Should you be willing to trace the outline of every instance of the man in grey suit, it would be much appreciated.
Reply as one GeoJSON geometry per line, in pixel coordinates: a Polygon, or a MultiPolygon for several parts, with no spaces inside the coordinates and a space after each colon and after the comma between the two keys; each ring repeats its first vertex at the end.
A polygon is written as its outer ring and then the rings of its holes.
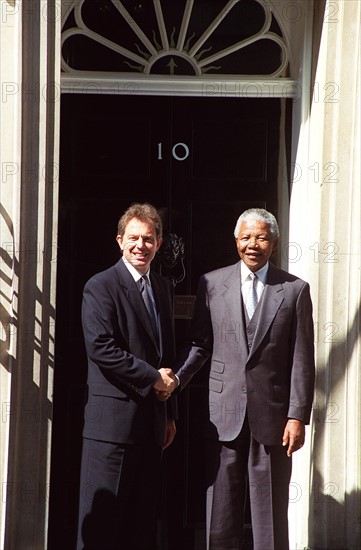
{"type": "Polygon", "coordinates": [[[78,550],[113,550],[155,550],[152,537],[155,523],[157,490],[159,478],[162,449],[170,444],[175,434],[174,416],[175,412],[171,399],[168,404],[158,401],[154,390],[172,391],[177,383],[174,375],[168,367],[174,361],[174,344],[171,283],[150,270],[150,265],[162,242],[162,222],[155,208],[148,204],[133,204],[119,220],[117,240],[123,256],[117,264],[91,278],[85,285],[83,296],[82,317],[85,345],[88,358],[87,403],[85,408],[81,473],[78,536],[78,550]]]}
{"type": "Polygon", "coordinates": [[[238,220],[234,233],[240,259],[238,263],[203,275],[200,279],[193,321],[192,344],[182,352],[175,369],[182,389],[207,360],[211,358],[209,382],[209,446],[207,454],[209,485],[207,496],[207,529],[209,550],[241,550],[244,538],[244,514],[248,482],[250,497],[254,550],[288,550],[288,499],[292,454],[303,446],[305,437],[305,425],[309,422],[313,398],[315,369],[312,309],[309,286],[306,282],[272,265],[269,260],[277,245],[279,231],[274,215],[262,209],[251,209],[244,212],[238,220]]]}

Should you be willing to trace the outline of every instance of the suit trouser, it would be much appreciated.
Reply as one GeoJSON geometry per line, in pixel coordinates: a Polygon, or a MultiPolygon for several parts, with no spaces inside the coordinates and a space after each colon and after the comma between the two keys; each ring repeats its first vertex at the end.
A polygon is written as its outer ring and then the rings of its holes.
{"type": "Polygon", "coordinates": [[[244,523],[247,492],[247,482],[249,487],[254,550],[288,550],[288,510],[289,486],[293,459],[287,457],[285,446],[265,446],[258,443],[251,435],[247,418],[240,434],[233,442],[209,441],[209,449],[207,454],[209,481],[213,482],[207,492],[207,549],[212,550],[241,550],[244,538],[244,523]]]}
{"type": "Polygon", "coordinates": [[[152,445],[120,445],[87,439],[83,439],[83,445],[80,487],[79,517],[77,550],[155,550],[154,543],[158,488],[160,483],[160,471],[162,450],[160,446],[152,445]]]}

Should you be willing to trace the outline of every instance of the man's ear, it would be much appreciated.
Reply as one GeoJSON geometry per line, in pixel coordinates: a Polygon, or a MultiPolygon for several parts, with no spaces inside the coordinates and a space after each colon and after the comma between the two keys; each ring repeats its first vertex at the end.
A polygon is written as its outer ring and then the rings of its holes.
{"type": "Polygon", "coordinates": [[[161,237],[157,242],[157,251],[158,251],[162,244],[163,240],[161,237]]]}
{"type": "Polygon", "coordinates": [[[119,235],[117,235],[116,240],[121,250],[123,250],[122,241],[122,237],[119,235]]]}
{"type": "Polygon", "coordinates": [[[273,241],[272,254],[275,254],[277,252],[278,246],[278,238],[275,238],[273,241]]]}

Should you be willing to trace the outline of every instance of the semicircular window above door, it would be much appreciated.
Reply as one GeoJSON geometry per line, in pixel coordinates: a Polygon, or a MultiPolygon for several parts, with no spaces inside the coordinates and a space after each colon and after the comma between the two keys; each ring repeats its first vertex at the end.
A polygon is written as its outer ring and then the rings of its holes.
{"type": "Polygon", "coordinates": [[[76,0],[68,11],[62,32],[62,69],[66,74],[81,71],[123,73],[135,75],[204,77],[208,75],[244,75],[278,77],[288,77],[288,51],[279,25],[273,12],[271,3],[258,0],[176,0],[76,0]]]}

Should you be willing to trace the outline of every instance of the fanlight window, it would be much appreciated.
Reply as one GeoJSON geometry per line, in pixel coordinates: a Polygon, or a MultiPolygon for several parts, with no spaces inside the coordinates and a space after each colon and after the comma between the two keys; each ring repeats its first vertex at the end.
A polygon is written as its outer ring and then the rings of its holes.
{"type": "Polygon", "coordinates": [[[272,11],[270,3],[257,0],[145,0],[76,0],[64,24],[62,35],[62,70],[67,73],[82,71],[112,72],[144,75],[167,75],[204,77],[208,75],[260,75],[274,77],[287,76],[288,62],[287,50],[280,28],[272,11]]]}

